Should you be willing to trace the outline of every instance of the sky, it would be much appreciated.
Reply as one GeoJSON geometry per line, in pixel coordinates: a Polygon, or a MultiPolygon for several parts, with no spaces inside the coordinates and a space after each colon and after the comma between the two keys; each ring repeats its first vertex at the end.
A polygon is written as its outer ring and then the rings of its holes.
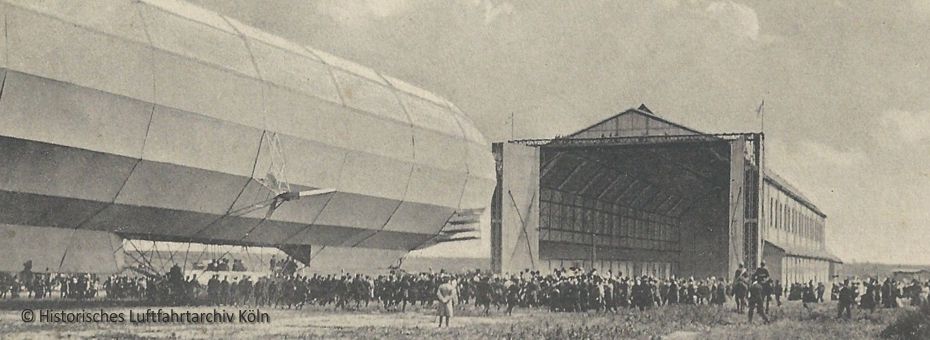
{"type": "MultiPolygon", "coordinates": [[[[797,187],[828,215],[828,247],[844,260],[930,264],[930,131],[930,0],[880,1],[744,1],[658,0],[654,1],[470,0],[419,1],[407,0],[278,0],[274,2],[211,0],[193,2],[294,41],[352,60],[422,87],[449,99],[469,114],[490,141],[518,138],[546,138],[575,131],[643,102],[659,116],[705,132],[750,132],[762,129],[755,110],[765,100],[766,164],[797,187]]],[[[468,248],[486,255],[487,245],[468,248]]]]}

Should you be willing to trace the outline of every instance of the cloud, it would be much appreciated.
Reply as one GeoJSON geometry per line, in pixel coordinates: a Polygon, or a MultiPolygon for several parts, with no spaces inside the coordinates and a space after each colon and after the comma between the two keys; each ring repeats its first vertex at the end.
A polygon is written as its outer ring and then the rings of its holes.
{"type": "Polygon", "coordinates": [[[470,3],[474,9],[481,11],[483,13],[485,26],[495,21],[499,16],[504,15],[508,16],[513,14],[514,8],[513,4],[509,2],[504,2],[496,3],[491,0],[471,0],[470,3]]]}
{"type": "Polygon", "coordinates": [[[849,167],[860,165],[869,160],[868,154],[863,150],[842,148],[832,145],[810,140],[803,140],[792,143],[779,139],[771,138],[766,138],[766,144],[767,154],[775,163],[775,168],[792,168],[802,165],[808,165],[813,163],[812,160],[816,160],[818,164],[827,164],[832,166],[849,167]]]}
{"type": "Polygon", "coordinates": [[[736,3],[732,1],[718,1],[709,3],[704,11],[712,18],[725,30],[740,37],[756,40],[759,38],[760,28],[758,17],[754,9],[745,5],[736,3]]]}
{"type": "Polygon", "coordinates": [[[366,24],[372,19],[381,19],[399,15],[406,13],[414,7],[414,2],[410,0],[323,0],[317,3],[317,8],[320,13],[329,17],[338,23],[345,25],[355,25],[366,24]]]}
{"type": "MultiPolygon", "coordinates": [[[[321,14],[329,17],[339,24],[350,26],[364,25],[374,20],[390,18],[406,14],[415,9],[416,5],[424,3],[411,0],[323,0],[317,3],[317,10],[321,14]]],[[[496,2],[492,0],[462,0],[456,3],[479,15],[483,16],[484,24],[488,25],[502,16],[508,16],[513,14],[515,7],[511,2],[496,2]]]]}
{"type": "Polygon", "coordinates": [[[882,113],[879,123],[882,130],[879,138],[887,138],[892,139],[889,141],[899,140],[911,143],[921,142],[930,140],[930,110],[919,112],[912,112],[901,110],[889,110],[882,113]]]}
{"type": "Polygon", "coordinates": [[[825,198],[831,196],[830,192],[843,178],[835,176],[837,171],[851,172],[864,167],[871,161],[867,152],[861,149],[847,149],[824,143],[810,140],[796,141],[792,143],[781,139],[767,138],[766,149],[767,167],[774,170],[811,196],[815,198],[825,198]]]}
{"type": "Polygon", "coordinates": [[[838,167],[851,167],[856,166],[868,161],[868,157],[864,151],[860,150],[845,150],[837,148],[833,146],[817,142],[809,141],[802,141],[798,148],[798,159],[814,159],[838,167]]]}

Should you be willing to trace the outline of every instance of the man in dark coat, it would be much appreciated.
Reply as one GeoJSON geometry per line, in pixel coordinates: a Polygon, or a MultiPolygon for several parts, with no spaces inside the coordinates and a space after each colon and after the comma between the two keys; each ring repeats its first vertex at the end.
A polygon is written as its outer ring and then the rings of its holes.
{"type": "Polygon", "coordinates": [[[858,294],[855,287],[851,285],[847,278],[840,289],[839,298],[838,311],[837,318],[841,318],[845,311],[846,318],[851,318],[852,307],[855,303],[856,298],[858,294]]]}
{"type": "Polygon", "coordinates": [[[755,279],[749,287],[749,304],[748,319],[751,324],[753,318],[754,312],[758,313],[765,323],[769,322],[763,306],[765,298],[763,295],[763,288],[762,284],[755,279]]]}

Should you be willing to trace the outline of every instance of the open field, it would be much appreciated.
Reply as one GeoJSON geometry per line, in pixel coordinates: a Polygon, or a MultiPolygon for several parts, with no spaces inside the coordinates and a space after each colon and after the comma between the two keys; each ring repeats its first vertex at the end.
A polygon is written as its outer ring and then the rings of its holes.
{"type": "MultiPolygon", "coordinates": [[[[811,314],[803,310],[799,303],[791,302],[779,308],[773,307],[770,323],[764,325],[757,319],[750,325],[744,315],[734,313],[729,306],[723,309],[707,306],[679,306],[654,308],[643,313],[627,309],[618,313],[551,313],[536,309],[521,309],[510,317],[494,311],[489,318],[470,309],[459,312],[450,328],[436,329],[434,309],[413,307],[405,313],[387,312],[372,308],[356,311],[335,311],[314,306],[301,310],[261,309],[270,315],[270,323],[244,324],[239,322],[215,324],[192,324],[72,323],[68,324],[26,323],[21,321],[21,309],[5,309],[0,312],[0,338],[8,339],[31,338],[257,338],[457,338],[533,338],[624,338],[647,339],[658,337],[673,339],[870,339],[877,338],[883,328],[906,309],[881,310],[871,315],[857,312],[852,320],[835,320],[835,303],[818,304],[811,314]]],[[[109,307],[102,307],[105,312],[144,313],[148,307],[109,307]]],[[[175,311],[214,312],[212,307],[175,307],[175,311]]],[[[219,307],[219,311],[238,313],[238,307],[219,307]]],[[[100,311],[101,307],[87,307],[87,311],[100,311]]],[[[82,311],[70,307],[68,311],[82,311]]]]}

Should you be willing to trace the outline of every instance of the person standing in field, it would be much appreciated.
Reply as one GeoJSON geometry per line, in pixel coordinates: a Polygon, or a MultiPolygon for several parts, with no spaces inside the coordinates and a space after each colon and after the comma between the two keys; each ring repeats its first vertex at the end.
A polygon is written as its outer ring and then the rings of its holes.
{"type": "Polygon", "coordinates": [[[844,312],[847,319],[851,319],[852,306],[854,305],[858,293],[855,289],[850,283],[848,279],[846,279],[843,284],[840,290],[839,296],[839,300],[837,318],[843,317],[844,312]]]}
{"type": "Polygon", "coordinates": [[[749,287],[749,298],[748,319],[751,324],[755,312],[757,312],[766,324],[769,322],[767,315],[765,313],[764,305],[765,298],[763,295],[763,287],[761,283],[757,280],[753,280],[751,285],[749,287]]]}
{"type": "Polygon", "coordinates": [[[443,319],[445,320],[446,327],[449,327],[449,321],[453,315],[453,308],[457,301],[457,296],[455,288],[448,276],[445,276],[441,279],[443,283],[437,288],[438,311],[439,317],[439,327],[442,327],[443,319]]]}

